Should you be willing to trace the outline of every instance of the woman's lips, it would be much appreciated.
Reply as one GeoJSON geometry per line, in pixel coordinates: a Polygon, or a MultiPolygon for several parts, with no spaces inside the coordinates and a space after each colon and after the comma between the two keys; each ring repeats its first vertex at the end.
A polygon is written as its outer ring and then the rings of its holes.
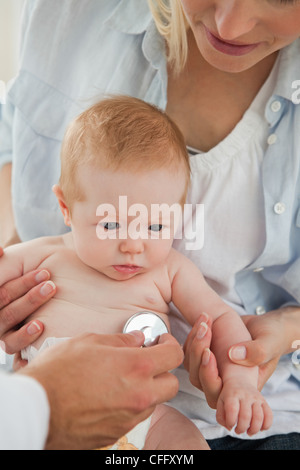
{"type": "Polygon", "coordinates": [[[114,265],[113,268],[118,272],[124,274],[133,274],[138,272],[141,268],[141,267],[133,265],[114,265]]]}
{"type": "Polygon", "coordinates": [[[255,49],[261,43],[248,44],[244,44],[233,42],[228,42],[221,39],[214,35],[209,29],[204,26],[207,38],[210,44],[218,51],[228,55],[237,56],[241,56],[247,54],[255,49]]]}

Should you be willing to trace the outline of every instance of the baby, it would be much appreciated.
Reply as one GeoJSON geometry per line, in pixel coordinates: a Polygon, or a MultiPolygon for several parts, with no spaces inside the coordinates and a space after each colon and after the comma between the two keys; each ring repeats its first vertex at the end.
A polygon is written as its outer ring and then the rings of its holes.
{"type": "MultiPolygon", "coordinates": [[[[137,99],[123,96],[106,98],[84,112],[72,122],[67,131],[62,145],[60,182],[53,189],[58,200],[65,222],[71,229],[69,233],[55,237],[45,237],[8,248],[1,262],[0,285],[33,269],[44,268],[50,271],[57,288],[56,296],[29,318],[42,320],[46,328],[35,344],[23,351],[23,357],[30,360],[42,349],[63,340],[86,332],[105,333],[122,332],[124,325],[133,314],[146,310],[156,313],[168,324],[169,305],[171,300],[192,326],[203,311],[213,320],[213,351],[216,356],[223,386],[219,399],[217,413],[228,428],[235,426],[238,432],[247,431],[252,434],[270,426],[272,419],[271,409],[257,389],[258,370],[235,365],[228,359],[227,350],[234,344],[251,338],[240,318],[209,286],[200,272],[192,262],[171,247],[180,219],[172,210],[156,210],[163,207],[182,210],[188,189],[190,174],[189,160],[184,140],[176,125],[160,110],[137,99]]],[[[182,415],[170,407],[161,404],[154,414],[152,422],[158,442],[150,444],[157,449],[202,449],[207,447],[198,429],[182,415]]],[[[135,446],[143,448],[143,442],[135,446]]]]}

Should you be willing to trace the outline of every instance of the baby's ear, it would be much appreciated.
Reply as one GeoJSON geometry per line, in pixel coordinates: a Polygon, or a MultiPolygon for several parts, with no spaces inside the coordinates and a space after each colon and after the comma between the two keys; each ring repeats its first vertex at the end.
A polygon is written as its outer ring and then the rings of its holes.
{"type": "Polygon", "coordinates": [[[71,226],[71,221],[70,212],[68,207],[66,204],[63,192],[59,185],[54,185],[52,188],[52,190],[57,198],[60,208],[64,218],[64,221],[67,226],[71,226]]]}

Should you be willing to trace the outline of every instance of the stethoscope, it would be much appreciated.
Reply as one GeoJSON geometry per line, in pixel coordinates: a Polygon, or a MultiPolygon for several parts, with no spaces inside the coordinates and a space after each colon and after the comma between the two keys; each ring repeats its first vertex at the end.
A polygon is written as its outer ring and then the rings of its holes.
{"type": "Polygon", "coordinates": [[[125,325],[123,329],[123,333],[127,333],[138,330],[143,332],[145,337],[144,346],[147,347],[155,345],[158,341],[160,336],[165,333],[169,332],[166,324],[160,316],[152,312],[148,311],[142,311],[135,314],[129,318],[125,325]]]}

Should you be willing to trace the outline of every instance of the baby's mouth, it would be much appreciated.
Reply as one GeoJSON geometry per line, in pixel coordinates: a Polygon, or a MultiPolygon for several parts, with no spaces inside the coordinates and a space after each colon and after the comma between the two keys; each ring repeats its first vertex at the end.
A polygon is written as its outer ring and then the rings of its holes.
{"type": "Polygon", "coordinates": [[[113,267],[117,272],[125,274],[131,274],[136,273],[141,270],[141,268],[140,266],[132,265],[114,265],[113,267]]]}

